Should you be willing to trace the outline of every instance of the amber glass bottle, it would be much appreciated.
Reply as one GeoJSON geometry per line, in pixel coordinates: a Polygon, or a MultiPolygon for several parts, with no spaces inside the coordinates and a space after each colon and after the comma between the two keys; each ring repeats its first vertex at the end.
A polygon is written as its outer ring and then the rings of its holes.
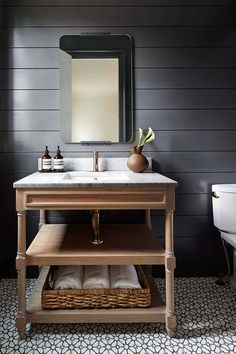
{"type": "Polygon", "coordinates": [[[50,155],[49,154],[48,146],[46,146],[45,153],[42,158],[42,172],[50,172],[51,170],[52,164],[52,160],[50,155]]]}
{"type": "Polygon", "coordinates": [[[57,153],[55,157],[54,158],[54,171],[57,172],[62,172],[63,170],[63,156],[61,154],[60,148],[58,145],[57,149],[57,153]]]}

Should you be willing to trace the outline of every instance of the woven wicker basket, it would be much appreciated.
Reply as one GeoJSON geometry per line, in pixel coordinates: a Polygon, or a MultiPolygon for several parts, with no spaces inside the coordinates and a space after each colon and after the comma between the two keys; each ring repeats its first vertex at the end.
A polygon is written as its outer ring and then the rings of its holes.
{"type": "Polygon", "coordinates": [[[70,309],[93,308],[117,308],[140,307],[149,307],[151,302],[150,288],[148,282],[142,269],[140,266],[136,266],[136,268],[141,288],[137,289],[91,289],[87,290],[83,289],[55,290],[50,288],[50,284],[53,276],[53,270],[51,267],[50,269],[43,287],[42,292],[41,301],[43,309],[70,309]]]}

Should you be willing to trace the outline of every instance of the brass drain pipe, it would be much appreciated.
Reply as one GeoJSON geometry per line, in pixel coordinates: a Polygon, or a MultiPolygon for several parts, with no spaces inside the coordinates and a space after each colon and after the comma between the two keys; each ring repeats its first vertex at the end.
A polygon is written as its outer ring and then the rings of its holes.
{"type": "Polygon", "coordinates": [[[90,213],[92,218],[92,222],[93,236],[94,236],[93,239],[92,243],[95,244],[99,244],[103,243],[102,237],[100,231],[100,211],[97,209],[90,211],[90,213]]]}

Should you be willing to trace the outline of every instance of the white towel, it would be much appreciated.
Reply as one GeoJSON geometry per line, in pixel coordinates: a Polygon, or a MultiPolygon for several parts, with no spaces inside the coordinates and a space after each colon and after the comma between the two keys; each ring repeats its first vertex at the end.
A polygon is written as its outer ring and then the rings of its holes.
{"type": "Polygon", "coordinates": [[[109,269],[107,265],[87,265],[85,266],[84,267],[84,272],[83,289],[104,288],[110,288],[109,273],[109,269]]]}
{"type": "Polygon", "coordinates": [[[110,274],[111,288],[130,288],[132,289],[137,288],[141,288],[140,284],[139,283],[137,273],[135,267],[132,265],[111,265],[110,268],[110,274]]]}
{"type": "Polygon", "coordinates": [[[54,289],[58,289],[56,290],[63,289],[82,289],[83,277],[83,266],[79,265],[74,266],[70,265],[60,266],[59,267],[57,271],[55,271],[54,289]]]}

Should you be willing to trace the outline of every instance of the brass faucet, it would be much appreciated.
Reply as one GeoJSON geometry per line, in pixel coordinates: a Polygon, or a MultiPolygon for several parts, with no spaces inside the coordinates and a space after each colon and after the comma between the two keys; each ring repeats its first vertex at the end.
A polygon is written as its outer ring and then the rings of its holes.
{"type": "Polygon", "coordinates": [[[99,172],[98,165],[98,151],[94,151],[93,154],[93,172],[99,172]]]}

